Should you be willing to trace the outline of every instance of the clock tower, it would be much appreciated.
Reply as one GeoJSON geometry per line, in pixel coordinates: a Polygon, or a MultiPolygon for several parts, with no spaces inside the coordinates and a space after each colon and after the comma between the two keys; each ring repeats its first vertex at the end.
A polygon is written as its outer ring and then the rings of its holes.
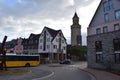
{"type": "Polygon", "coordinates": [[[71,26],[71,45],[74,46],[80,46],[81,45],[82,47],[82,42],[81,29],[81,25],[79,23],[79,16],[78,18],[76,11],[75,13],[72,19],[73,19],[73,24],[71,26]]]}

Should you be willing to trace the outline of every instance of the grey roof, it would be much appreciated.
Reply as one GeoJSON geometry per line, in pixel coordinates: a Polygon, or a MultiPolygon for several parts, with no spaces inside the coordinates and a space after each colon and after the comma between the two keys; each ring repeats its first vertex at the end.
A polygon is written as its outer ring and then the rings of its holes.
{"type": "Polygon", "coordinates": [[[30,38],[31,36],[34,40],[35,39],[39,38],[41,34],[35,34],[31,33],[29,37],[30,38]]]}
{"type": "MultiPolygon", "coordinates": [[[[56,37],[59,32],[63,32],[61,30],[55,30],[50,28],[51,28],[45,27],[53,38],[52,40],[54,40],[55,37],[56,37]]],[[[65,39],[66,42],[66,38],[64,37],[64,35],[63,36],[64,39],[65,39]]],[[[62,34],[64,34],[62,33],[62,34]]]]}
{"type": "Polygon", "coordinates": [[[46,27],[45,27],[53,38],[53,40],[56,36],[61,30],[56,30],[46,27]]]}

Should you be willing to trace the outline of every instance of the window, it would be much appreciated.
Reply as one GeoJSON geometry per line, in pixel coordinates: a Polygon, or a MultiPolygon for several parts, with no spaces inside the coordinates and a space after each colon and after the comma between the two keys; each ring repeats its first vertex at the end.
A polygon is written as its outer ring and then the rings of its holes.
{"type": "Polygon", "coordinates": [[[98,63],[102,63],[103,61],[103,54],[96,54],[96,62],[98,63]]]}
{"type": "Polygon", "coordinates": [[[103,3],[103,8],[104,12],[109,11],[109,6],[107,1],[103,3]]]}
{"type": "Polygon", "coordinates": [[[63,36],[61,35],[63,34],[59,33],[59,37],[63,36]]]}
{"type": "Polygon", "coordinates": [[[116,39],[114,39],[113,42],[114,47],[114,51],[120,51],[120,38],[116,39]]]}
{"type": "Polygon", "coordinates": [[[64,43],[64,40],[62,40],[62,43],[64,43]]]}
{"type": "Polygon", "coordinates": [[[42,39],[40,39],[40,43],[42,43],[42,39]]]}
{"type": "Polygon", "coordinates": [[[42,49],[42,46],[40,46],[40,49],[42,49]]]}
{"type": "Polygon", "coordinates": [[[57,45],[53,45],[53,48],[56,49],[57,49],[57,45]]]}
{"type": "Polygon", "coordinates": [[[40,35],[43,36],[43,34],[40,35]]]}
{"type": "Polygon", "coordinates": [[[96,34],[100,34],[101,33],[101,29],[99,28],[96,29],[96,34]]]}
{"type": "Polygon", "coordinates": [[[105,22],[109,22],[109,14],[107,13],[105,14],[104,15],[104,20],[105,22]]]}
{"type": "Polygon", "coordinates": [[[50,38],[47,38],[47,42],[50,42],[50,38]]]}
{"type": "Polygon", "coordinates": [[[96,52],[102,52],[102,42],[101,41],[97,41],[96,40],[95,45],[96,52]]]}
{"type": "Polygon", "coordinates": [[[59,42],[59,39],[56,38],[56,42],[59,42]]]}
{"type": "Polygon", "coordinates": [[[50,45],[47,45],[47,49],[51,48],[50,47],[50,45]]]}
{"type": "Polygon", "coordinates": [[[113,9],[113,4],[112,0],[107,0],[109,1],[105,1],[103,4],[103,8],[104,12],[108,11],[112,9],[113,9]]]}
{"type": "Polygon", "coordinates": [[[116,10],[118,11],[115,11],[115,19],[120,19],[120,10],[116,10]]]}
{"type": "Polygon", "coordinates": [[[81,35],[77,35],[77,44],[81,44],[81,35]]]}
{"type": "Polygon", "coordinates": [[[38,40],[35,40],[35,43],[38,43],[38,40]]]}
{"type": "Polygon", "coordinates": [[[108,27],[106,26],[104,27],[103,28],[103,33],[109,32],[108,31],[108,27]]]}
{"type": "Polygon", "coordinates": [[[119,24],[115,24],[114,26],[114,30],[120,30],[120,25],[119,24]]]}
{"type": "Polygon", "coordinates": [[[114,54],[115,62],[116,64],[120,64],[120,53],[116,53],[114,54]]]}
{"type": "Polygon", "coordinates": [[[108,1],[109,5],[109,8],[112,9],[113,9],[113,4],[112,0],[110,0],[108,1]]]}
{"type": "Polygon", "coordinates": [[[63,47],[64,50],[66,50],[66,47],[63,47]]]}

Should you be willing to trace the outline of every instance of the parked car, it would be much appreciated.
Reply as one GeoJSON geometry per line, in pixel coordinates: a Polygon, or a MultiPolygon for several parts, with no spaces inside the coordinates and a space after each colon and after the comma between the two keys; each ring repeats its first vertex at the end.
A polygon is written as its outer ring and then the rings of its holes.
{"type": "Polygon", "coordinates": [[[70,59],[66,59],[59,62],[61,64],[70,64],[71,63],[70,59]]]}

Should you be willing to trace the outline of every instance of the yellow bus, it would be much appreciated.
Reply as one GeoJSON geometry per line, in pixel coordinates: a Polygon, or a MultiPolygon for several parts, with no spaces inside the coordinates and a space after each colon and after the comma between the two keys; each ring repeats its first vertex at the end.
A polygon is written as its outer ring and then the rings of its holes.
{"type": "MultiPolygon", "coordinates": [[[[36,66],[40,64],[40,55],[29,55],[21,54],[23,55],[11,54],[6,54],[6,66],[9,67],[17,67],[26,66],[24,67],[36,66]]],[[[0,61],[1,61],[2,57],[2,55],[0,55],[0,61]]],[[[0,62],[0,63],[1,63],[1,62],[0,62]]]]}

